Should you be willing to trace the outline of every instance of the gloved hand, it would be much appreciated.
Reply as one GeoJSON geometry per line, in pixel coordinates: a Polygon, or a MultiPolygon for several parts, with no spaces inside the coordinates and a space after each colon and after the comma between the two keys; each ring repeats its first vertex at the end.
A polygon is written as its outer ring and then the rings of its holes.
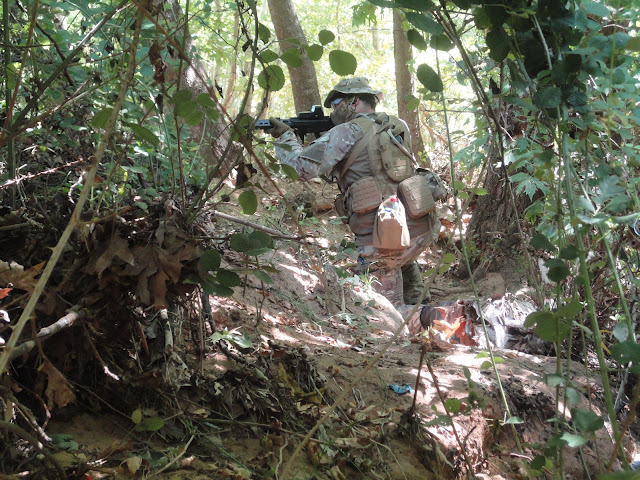
{"type": "Polygon", "coordinates": [[[274,117],[270,117],[269,120],[272,126],[264,131],[269,134],[276,138],[280,137],[286,131],[292,129],[283,122],[279,120],[274,117]]]}

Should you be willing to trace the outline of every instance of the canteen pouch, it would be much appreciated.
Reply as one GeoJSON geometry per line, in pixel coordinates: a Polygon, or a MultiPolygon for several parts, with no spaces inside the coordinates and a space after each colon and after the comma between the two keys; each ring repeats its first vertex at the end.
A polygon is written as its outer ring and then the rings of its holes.
{"type": "MultiPolygon", "coordinates": [[[[368,176],[358,180],[351,185],[348,190],[348,196],[350,204],[350,211],[357,214],[362,214],[370,212],[376,209],[382,203],[382,197],[376,181],[374,177],[368,176]]],[[[346,206],[349,207],[349,202],[346,206]]]]}
{"type": "Polygon", "coordinates": [[[410,235],[406,220],[405,208],[397,196],[390,196],[379,205],[374,224],[373,239],[373,246],[380,249],[396,250],[400,250],[410,246],[410,235]]]}
{"type": "Polygon", "coordinates": [[[412,218],[419,218],[431,212],[435,209],[435,203],[430,186],[429,179],[423,175],[415,175],[399,183],[398,187],[398,191],[406,210],[406,213],[412,218]]]}

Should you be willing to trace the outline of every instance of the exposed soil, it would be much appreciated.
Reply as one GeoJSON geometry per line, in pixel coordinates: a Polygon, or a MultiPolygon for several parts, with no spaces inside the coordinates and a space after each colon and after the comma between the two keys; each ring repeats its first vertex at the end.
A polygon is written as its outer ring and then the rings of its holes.
{"type": "MultiPolygon", "coordinates": [[[[164,417],[163,427],[157,431],[135,431],[131,398],[119,405],[114,398],[90,400],[91,394],[81,395],[76,405],[56,412],[46,432],[69,435],[79,446],[67,453],[70,464],[89,462],[86,478],[237,479],[264,478],[329,479],[404,479],[467,478],[471,469],[478,478],[509,479],[528,478],[527,466],[553,434],[554,424],[546,421],[554,416],[556,388],[545,385],[544,376],[556,372],[556,359],[513,350],[495,351],[503,361],[497,367],[510,411],[507,416],[492,368],[487,368],[480,348],[458,344],[441,328],[430,337],[411,340],[404,335],[393,337],[402,319],[385,299],[367,288],[366,282],[341,282],[333,267],[337,247],[349,234],[330,208],[333,194],[326,185],[311,183],[304,192],[300,185],[287,186],[289,198],[311,207],[315,215],[302,221],[304,232],[312,236],[309,242],[279,240],[277,249],[260,258],[278,269],[270,285],[263,284],[254,276],[248,276],[232,297],[209,297],[213,321],[204,325],[208,336],[201,356],[191,324],[178,310],[174,311],[175,349],[156,371],[173,380],[175,389],[158,393],[157,398],[139,397],[137,407],[145,419],[164,417]],[[310,441],[291,459],[304,436],[319,421],[324,422],[310,441]],[[183,414],[167,418],[169,404],[183,414]],[[522,424],[504,424],[509,416],[521,418],[522,424]],[[211,326],[224,337],[213,344],[211,326]],[[445,405],[454,421],[449,423],[445,405]]],[[[492,263],[492,271],[477,281],[480,300],[528,299],[524,269],[506,252],[492,263]]],[[[584,468],[593,473],[600,471],[603,458],[609,458],[613,443],[608,428],[582,448],[582,459],[575,449],[564,448],[565,478],[585,478],[584,468]]],[[[586,375],[585,366],[567,361],[581,406],[598,412],[602,402],[601,388],[595,375],[586,375]]],[[[470,285],[445,274],[433,277],[431,303],[461,300],[477,304],[470,285]]],[[[294,233],[290,217],[280,203],[273,204],[266,196],[260,210],[250,221],[294,233]]],[[[204,226],[213,237],[219,238],[245,227],[220,220],[204,226]]],[[[242,256],[225,250],[222,264],[235,269],[243,266],[242,256]]],[[[439,253],[436,246],[419,260],[426,269],[434,265],[439,253]]],[[[239,209],[230,204],[226,212],[240,217],[239,209]]],[[[561,416],[569,420],[570,414],[561,407],[561,416]]],[[[475,319],[476,333],[483,329],[475,319]]]]}

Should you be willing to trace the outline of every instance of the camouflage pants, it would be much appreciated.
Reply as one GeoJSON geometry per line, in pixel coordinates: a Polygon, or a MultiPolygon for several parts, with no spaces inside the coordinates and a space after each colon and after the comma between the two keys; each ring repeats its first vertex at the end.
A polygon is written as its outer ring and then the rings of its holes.
{"type": "Polygon", "coordinates": [[[396,307],[403,306],[408,303],[415,303],[422,292],[422,284],[421,273],[418,266],[415,262],[417,258],[431,242],[431,234],[425,234],[412,239],[411,244],[408,248],[401,250],[390,250],[374,248],[372,244],[359,246],[360,263],[360,271],[368,271],[375,279],[373,286],[374,290],[383,295],[396,307]],[[403,290],[407,285],[407,295],[403,290]]]}

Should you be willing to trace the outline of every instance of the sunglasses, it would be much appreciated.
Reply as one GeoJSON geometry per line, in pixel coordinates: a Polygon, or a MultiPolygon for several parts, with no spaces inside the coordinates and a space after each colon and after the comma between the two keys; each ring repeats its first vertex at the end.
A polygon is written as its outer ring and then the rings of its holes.
{"type": "Polygon", "coordinates": [[[335,109],[339,103],[343,101],[343,98],[337,98],[331,102],[331,105],[332,109],[335,109]]]}

